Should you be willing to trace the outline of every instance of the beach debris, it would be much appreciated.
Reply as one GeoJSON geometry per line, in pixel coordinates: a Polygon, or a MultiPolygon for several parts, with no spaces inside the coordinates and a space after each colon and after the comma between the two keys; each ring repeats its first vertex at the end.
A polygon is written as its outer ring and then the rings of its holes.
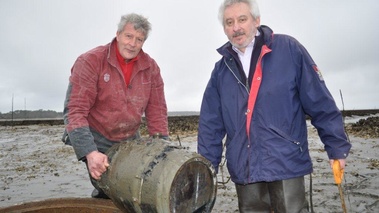
{"type": "Polygon", "coordinates": [[[368,168],[372,170],[375,169],[379,169],[379,160],[377,159],[370,159],[369,163],[370,161],[370,163],[368,167],[368,168]]]}
{"type": "Polygon", "coordinates": [[[349,125],[346,127],[346,130],[350,133],[356,136],[366,138],[379,138],[379,117],[377,116],[371,116],[365,119],[361,119],[357,122],[349,125]]]}

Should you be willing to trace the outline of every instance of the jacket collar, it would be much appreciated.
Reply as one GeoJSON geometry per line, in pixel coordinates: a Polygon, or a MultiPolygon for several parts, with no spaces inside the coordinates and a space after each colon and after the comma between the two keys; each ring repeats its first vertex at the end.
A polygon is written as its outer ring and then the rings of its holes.
{"type": "MultiPolygon", "coordinates": [[[[116,48],[117,43],[116,36],[108,45],[108,54],[107,59],[110,64],[115,67],[120,68],[119,64],[118,63],[116,51],[117,51],[117,46],[116,48]]],[[[137,59],[135,65],[137,69],[138,70],[142,70],[146,69],[151,65],[148,63],[143,63],[147,61],[148,61],[149,56],[141,49],[141,50],[136,57],[137,59]],[[142,63],[138,63],[139,60],[142,63]]]]}
{"type": "MultiPolygon", "coordinates": [[[[262,36],[263,36],[264,44],[267,44],[265,45],[270,46],[272,42],[274,34],[272,30],[272,29],[267,26],[263,25],[261,25],[258,29],[262,36]]],[[[234,52],[232,49],[232,45],[229,41],[224,44],[224,45],[217,49],[217,50],[221,55],[226,56],[232,54],[230,55],[234,55],[233,52],[234,52]],[[232,52],[230,51],[231,49],[232,51],[232,52]]]]}

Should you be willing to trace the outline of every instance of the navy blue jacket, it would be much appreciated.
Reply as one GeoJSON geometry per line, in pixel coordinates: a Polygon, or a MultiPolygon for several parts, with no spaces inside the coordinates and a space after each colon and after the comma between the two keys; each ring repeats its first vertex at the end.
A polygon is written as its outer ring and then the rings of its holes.
{"type": "MultiPolygon", "coordinates": [[[[262,50],[266,50],[266,54],[261,53],[255,70],[256,74],[260,69],[262,73],[258,79],[260,82],[254,107],[249,111],[247,110],[250,91],[250,87],[241,79],[247,79],[241,75],[238,56],[232,53],[229,41],[217,51],[223,56],[216,64],[204,93],[200,114],[198,134],[198,152],[209,160],[218,172],[218,166],[221,161],[223,149],[223,140],[226,136],[225,144],[226,150],[227,167],[233,182],[243,184],[265,181],[271,181],[282,180],[306,175],[312,172],[312,163],[309,153],[307,135],[306,115],[310,116],[312,124],[316,127],[330,159],[345,159],[352,145],[347,140],[344,129],[342,116],[325,84],[320,72],[305,48],[295,39],[286,35],[274,35],[271,29],[264,25],[259,28],[264,40],[262,50]],[[246,125],[249,115],[251,119],[250,125],[246,125]]],[[[257,84],[253,80],[252,87],[257,84]]]]}

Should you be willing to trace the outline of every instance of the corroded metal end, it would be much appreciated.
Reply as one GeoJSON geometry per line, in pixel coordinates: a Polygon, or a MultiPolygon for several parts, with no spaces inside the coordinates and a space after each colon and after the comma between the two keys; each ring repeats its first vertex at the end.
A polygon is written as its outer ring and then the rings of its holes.
{"type": "Polygon", "coordinates": [[[0,208],[0,212],[5,212],[10,213],[14,212],[21,213],[48,213],[52,212],[57,213],[68,213],[66,212],[75,213],[119,213],[123,212],[115,206],[111,200],[106,199],[84,198],[57,198],[55,199],[46,199],[48,200],[29,202],[3,208],[0,208]]]}

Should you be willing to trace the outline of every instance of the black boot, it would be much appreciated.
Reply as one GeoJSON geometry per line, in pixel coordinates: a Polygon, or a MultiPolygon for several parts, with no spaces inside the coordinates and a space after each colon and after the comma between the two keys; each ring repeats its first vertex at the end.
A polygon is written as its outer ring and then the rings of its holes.
{"type": "Polygon", "coordinates": [[[299,178],[294,178],[280,181],[276,181],[269,184],[269,189],[271,204],[275,213],[308,213],[308,203],[305,194],[304,177],[297,177],[299,178]]]}
{"type": "Polygon", "coordinates": [[[96,198],[107,199],[111,199],[102,191],[100,191],[95,188],[92,192],[91,195],[92,198],[96,198]]]}

